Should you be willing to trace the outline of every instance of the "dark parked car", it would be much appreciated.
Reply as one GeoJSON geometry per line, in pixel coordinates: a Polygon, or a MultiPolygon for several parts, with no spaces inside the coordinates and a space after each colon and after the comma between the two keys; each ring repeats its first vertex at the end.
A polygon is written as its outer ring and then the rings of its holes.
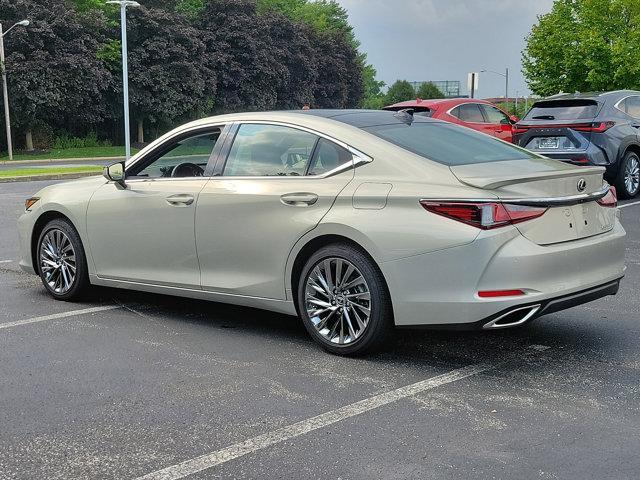
{"type": "Polygon", "coordinates": [[[640,91],[625,90],[601,93],[561,94],[536,102],[514,129],[514,143],[548,157],[579,165],[591,165],[602,166],[606,168],[605,178],[616,187],[621,197],[631,198],[639,194],[640,188],[640,91]]]}

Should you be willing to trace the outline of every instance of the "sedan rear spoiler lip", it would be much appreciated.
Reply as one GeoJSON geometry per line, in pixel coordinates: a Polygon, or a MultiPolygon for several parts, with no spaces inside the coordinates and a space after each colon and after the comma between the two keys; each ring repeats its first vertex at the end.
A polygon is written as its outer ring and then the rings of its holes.
{"type": "Polygon", "coordinates": [[[423,198],[419,201],[451,203],[500,203],[542,207],[563,206],[573,205],[595,201],[605,197],[609,191],[610,186],[606,183],[601,190],[590,193],[584,193],[570,196],[558,197],[507,198],[436,198],[423,198]]]}
{"type": "Polygon", "coordinates": [[[505,186],[540,180],[548,180],[573,176],[586,176],[606,172],[605,167],[593,166],[587,167],[579,167],[579,170],[553,170],[540,172],[524,173],[519,173],[515,175],[495,176],[485,177],[479,176],[475,177],[466,175],[461,171],[460,167],[450,167],[453,173],[461,182],[474,187],[491,190],[505,186]]]}

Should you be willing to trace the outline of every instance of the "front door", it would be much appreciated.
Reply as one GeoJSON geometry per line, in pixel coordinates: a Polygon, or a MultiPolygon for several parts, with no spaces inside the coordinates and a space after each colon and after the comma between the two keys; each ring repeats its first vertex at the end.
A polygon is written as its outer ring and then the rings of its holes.
{"type": "Polygon", "coordinates": [[[512,124],[509,117],[499,109],[490,105],[483,104],[479,106],[483,110],[487,123],[487,133],[503,140],[510,142],[512,142],[512,124]]]}
{"type": "Polygon", "coordinates": [[[268,124],[246,123],[239,126],[221,175],[212,177],[200,194],[196,214],[196,240],[201,271],[203,289],[223,293],[277,299],[285,299],[284,271],[287,258],[295,243],[306,233],[316,227],[331,207],[337,195],[353,178],[354,156],[350,151],[332,141],[292,127],[268,124]]]}
{"type": "Polygon", "coordinates": [[[175,137],[162,144],[156,149],[126,169],[126,188],[112,182],[105,184],[95,192],[89,203],[87,218],[87,227],[92,256],[98,275],[103,278],[177,287],[200,288],[200,275],[195,245],[194,226],[197,197],[208,179],[203,175],[221,132],[220,128],[213,128],[175,137]]]}

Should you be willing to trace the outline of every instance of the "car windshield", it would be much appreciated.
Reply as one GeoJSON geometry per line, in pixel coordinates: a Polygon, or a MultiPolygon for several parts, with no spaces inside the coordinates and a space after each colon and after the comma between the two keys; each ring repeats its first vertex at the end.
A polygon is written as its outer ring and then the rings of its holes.
{"type": "Polygon", "coordinates": [[[527,114],[525,120],[563,120],[592,119],[598,114],[598,103],[592,100],[557,100],[555,101],[544,101],[535,103],[531,109],[527,114]]]}
{"type": "Polygon", "coordinates": [[[538,156],[506,143],[496,138],[453,125],[438,122],[428,123],[415,122],[410,125],[404,124],[394,124],[365,127],[364,130],[376,136],[423,157],[450,166],[511,160],[523,160],[537,157],[538,156]]]}

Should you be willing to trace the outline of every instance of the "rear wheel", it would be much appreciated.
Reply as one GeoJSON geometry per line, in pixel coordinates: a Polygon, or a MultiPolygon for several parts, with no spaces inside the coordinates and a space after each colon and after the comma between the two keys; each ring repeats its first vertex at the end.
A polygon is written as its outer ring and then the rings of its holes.
{"type": "Polygon", "coordinates": [[[41,232],[38,240],[37,259],[38,263],[37,268],[43,284],[51,296],[60,300],[74,300],[80,298],[89,285],[88,273],[84,250],[79,236],[75,229],[67,220],[57,219],[48,223],[41,232]]]}
{"type": "Polygon", "coordinates": [[[634,152],[627,152],[622,160],[616,181],[616,187],[617,191],[622,198],[632,198],[636,196],[640,190],[640,157],[634,152]]]}
{"type": "Polygon", "coordinates": [[[329,352],[342,355],[355,355],[373,351],[382,346],[392,326],[392,312],[391,303],[382,274],[374,263],[361,251],[347,244],[336,244],[322,248],[309,259],[304,267],[298,287],[298,302],[300,313],[306,328],[314,340],[329,352]]]}

